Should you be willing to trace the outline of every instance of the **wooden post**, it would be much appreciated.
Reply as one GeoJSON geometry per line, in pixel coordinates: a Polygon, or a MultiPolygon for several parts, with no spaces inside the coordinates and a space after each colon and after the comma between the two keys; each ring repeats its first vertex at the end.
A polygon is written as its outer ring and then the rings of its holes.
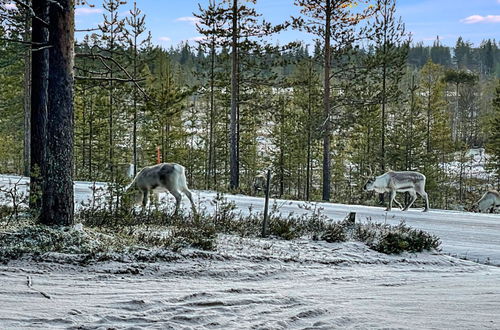
{"type": "Polygon", "coordinates": [[[348,216],[347,221],[350,225],[354,225],[355,223],[356,213],[354,212],[350,212],[348,216]]]}
{"type": "Polygon", "coordinates": [[[264,215],[263,223],[262,228],[262,237],[267,237],[268,227],[268,210],[269,202],[270,182],[271,172],[272,171],[268,170],[266,178],[265,198],[264,215]]]}
{"type": "Polygon", "coordinates": [[[157,164],[160,164],[161,162],[161,157],[160,148],[158,145],[156,149],[157,155],[157,164]]]}

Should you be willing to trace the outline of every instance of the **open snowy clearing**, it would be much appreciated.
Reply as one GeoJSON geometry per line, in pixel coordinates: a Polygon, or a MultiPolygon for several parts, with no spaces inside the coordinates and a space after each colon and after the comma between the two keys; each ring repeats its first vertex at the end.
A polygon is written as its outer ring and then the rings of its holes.
{"type": "MultiPolygon", "coordinates": [[[[500,329],[500,268],[452,257],[456,255],[500,266],[500,216],[436,210],[424,213],[419,210],[384,212],[383,208],[321,203],[322,213],[334,220],[341,220],[351,211],[356,212],[358,221],[378,221],[396,224],[403,219],[411,226],[429,231],[441,237],[443,251],[453,256],[433,253],[386,255],[370,250],[360,242],[331,243],[302,240],[251,239],[227,235],[218,235],[216,252],[207,252],[188,249],[178,253],[165,251],[167,262],[96,262],[84,267],[74,262],[75,256],[52,253],[42,255],[36,262],[29,258],[13,261],[0,267],[0,329],[38,329],[57,328],[88,329],[134,329],[145,328],[168,329],[382,329],[500,329]]],[[[263,209],[263,198],[226,194],[244,213],[263,209]]],[[[277,201],[281,214],[313,212],[300,207],[304,202],[277,201]]],[[[211,211],[214,192],[196,191],[198,207],[211,211]]],[[[77,203],[90,197],[89,183],[77,182],[75,186],[77,203]]],[[[0,178],[0,185],[15,182],[20,178],[4,176],[0,178]]]]}

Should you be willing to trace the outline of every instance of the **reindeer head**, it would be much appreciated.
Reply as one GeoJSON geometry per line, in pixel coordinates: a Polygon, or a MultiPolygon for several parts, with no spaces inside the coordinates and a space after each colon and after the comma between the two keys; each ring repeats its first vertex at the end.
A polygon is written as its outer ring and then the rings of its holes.
{"type": "Polygon", "coordinates": [[[377,177],[373,176],[373,172],[371,166],[369,168],[369,174],[366,176],[364,176],[367,181],[363,187],[363,190],[366,191],[370,191],[374,190],[374,183],[377,177]]]}
{"type": "Polygon", "coordinates": [[[127,208],[131,208],[136,205],[141,205],[143,201],[143,193],[134,185],[130,185],[125,191],[122,198],[122,205],[123,205],[127,208]]]}
{"type": "Polygon", "coordinates": [[[481,209],[479,207],[479,203],[476,202],[474,203],[467,209],[465,210],[469,212],[481,213],[481,209]]]}
{"type": "Polygon", "coordinates": [[[363,190],[366,191],[370,191],[374,190],[374,187],[375,177],[372,177],[368,179],[366,183],[363,187],[363,190]]]}

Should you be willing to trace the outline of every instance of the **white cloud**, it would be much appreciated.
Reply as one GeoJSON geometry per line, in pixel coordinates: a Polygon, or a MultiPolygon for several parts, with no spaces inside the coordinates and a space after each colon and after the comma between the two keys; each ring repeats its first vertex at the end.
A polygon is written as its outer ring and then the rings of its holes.
{"type": "Polygon", "coordinates": [[[158,40],[166,42],[170,42],[171,40],[171,38],[170,37],[162,36],[164,37],[159,37],[158,40]]]}
{"type": "Polygon", "coordinates": [[[104,13],[102,8],[92,8],[82,7],[80,8],[76,8],[75,10],[75,14],[76,16],[83,15],[88,15],[104,13]]]}
{"type": "Polygon", "coordinates": [[[201,41],[206,39],[206,37],[204,36],[198,36],[190,38],[187,40],[192,41],[201,41]]]}
{"type": "Polygon", "coordinates": [[[180,17],[175,20],[175,21],[182,22],[187,22],[193,25],[196,25],[200,20],[199,18],[195,17],[180,17]]]}
{"type": "Polygon", "coordinates": [[[459,21],[466,24],[487,23],[500,23],[500,15],[489,15],[485,16],[477,15],[471,15],[459,21]]]}

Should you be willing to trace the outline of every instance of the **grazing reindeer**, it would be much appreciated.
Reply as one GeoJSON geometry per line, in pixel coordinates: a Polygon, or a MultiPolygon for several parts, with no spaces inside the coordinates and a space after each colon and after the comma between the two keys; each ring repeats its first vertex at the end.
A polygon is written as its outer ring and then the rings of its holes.
{"type": "Polygon", "coordinates": [[[131,184],[126,188],[126,194],[132,193],[135,204],[140,204],[144,207],[146,206],[149,194],[161,191],[168,191],[176,198],[176,206],[174,214],[177,214],[182,198],[181,191],[189,198],[194,214],[196,211],[195,206],[192,198],[192,194],[188,188],[186,183],[185,168],[181,165],[174,163],[162,163],[156,165],[143,168],[136,176],[131,184]]]}
{"type": "Polygon", "coordinates": [[[266,186],[266,177],[262,174],[258,174],[253,178],[252,189],[253,194],[255,195],[259,192],[261,192],[265,190],[266,186]]]}
{"type": "Polygon", "coordinates": [[[493,213],[495,208],[500,206],[500,194],[498,191],[494,190],[490,190],[483,194],[483,195],[479,201],[473,206],[473,209],[477,210],[480,212],[484,213],[488,211],[488,209],[490,213],[493,213]]]}
{"type": "Polygon", "coordinates": [[[396,192],[409,192],[412,198],[410,202],[404,207],[403,211],[405,211],[413,204],[417,197],[417,193],[425,199],[426,205],[424,211],[428,211],[429,209],[428,195],[425,191],[425,184],[426,178],[422,173],[411,171],[390,171],[382,175],[375,177],[371,177],[365,185],[363,189],[366,191],[375,191],[378,193],[391,192],[390,201],[386,211],[391,211],[393,200],[402,209],[401,205],[395,200],[396,192]]]}

